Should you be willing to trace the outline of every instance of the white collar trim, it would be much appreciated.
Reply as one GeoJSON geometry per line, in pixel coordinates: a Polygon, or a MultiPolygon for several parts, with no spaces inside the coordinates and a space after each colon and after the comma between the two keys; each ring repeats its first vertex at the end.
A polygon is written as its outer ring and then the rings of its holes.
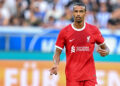
{"type": "Polygon", "coordinates": [[[71,25],[73,29],[77,31],[81,31],[85,29],[86,25],[85,21],[84,24],[84,26],[83,27],[78,29],[74,27],[73,22],[71,25]]]}

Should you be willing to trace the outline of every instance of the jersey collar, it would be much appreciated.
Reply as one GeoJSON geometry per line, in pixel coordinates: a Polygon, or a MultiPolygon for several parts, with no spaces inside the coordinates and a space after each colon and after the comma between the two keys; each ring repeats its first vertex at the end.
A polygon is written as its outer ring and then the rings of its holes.
{"type": "Polygon", "coordinates": [[[73,23],[71,24],[72,28],[76,31],[81,31],[85,29],[86,25],[85,21],[84,24],[84,26],[82,28],[78,29],[74,27],[73,23]]]}

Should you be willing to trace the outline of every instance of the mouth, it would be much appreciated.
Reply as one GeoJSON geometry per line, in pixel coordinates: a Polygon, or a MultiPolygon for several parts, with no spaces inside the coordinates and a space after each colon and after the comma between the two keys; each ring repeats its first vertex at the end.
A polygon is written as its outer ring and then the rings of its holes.
{"type": "Polygon", "coordinates": [[[76,19],[81,19],[81,17],[76,17],[76,19]]]}
{"type": "Polygon", "coordinates": [[[82,21],[81,17],[76,17],[76,21],[80,23],[82,21]]]}
{"type": "Polygon", "coordinates": [[[76,18],[77,21],[81,21],[81,18],[76,18]]]}

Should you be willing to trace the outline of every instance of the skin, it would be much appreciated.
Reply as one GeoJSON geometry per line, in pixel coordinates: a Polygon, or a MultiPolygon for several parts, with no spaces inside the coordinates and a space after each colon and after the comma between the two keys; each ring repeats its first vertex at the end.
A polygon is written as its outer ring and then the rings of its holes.
{"type": "MultiPolygon", "coordinates": [[[[73,24],[75,28],[80,29],[84,26],[84,22],[86,13],[85,7],[83,6],[74,6],[73,9],[74,23],[75,24],[73,24]]],[[[54,64],[52,68],[50,70],[50,75],[54,75],[53,74],[57,75],[58,67],[60,60],[60,55],[62,51],[61,49],[57,48],[56,48],[53,58],[54,64]]],[[[109,54],[109,50],[107,46],[105,45],[107,44],[101,44],[103,45],[99,45],[97,51],[100,55],[104,57],[105,56],[109,54]]]]}
{"type": "Polygon", "coordinates": [[[74,22],[74,27],[79,29],[83,27],[84,26],[84,22],[86,13],[85,7],[83,6],[74,6],[73,10],[74,22]]]}

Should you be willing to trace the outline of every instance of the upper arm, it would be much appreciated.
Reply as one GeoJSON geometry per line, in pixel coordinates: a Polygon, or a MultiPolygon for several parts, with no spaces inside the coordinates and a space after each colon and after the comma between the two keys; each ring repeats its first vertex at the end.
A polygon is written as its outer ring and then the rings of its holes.
{"type": "Polygon", "coordinates": [[[64,48],[65,42],[65,34],[64,30],[61,30],[58,36],[56,43],[56,48],[58,48],[62,50],[64,48]]]}
{"type": "Polygon", "coordinates": [[[99,29],[96,27],[95,36],[94,35],[96,44],[101,45],[105,44],[104,43],[104,39],[99,29]]]}
{"type": "Polygon", "coordinates": [[[60,56],[60,55],[62,51],[61,49],[57,48],[56,48],[55,52],[55,56],[60,56]]]}

